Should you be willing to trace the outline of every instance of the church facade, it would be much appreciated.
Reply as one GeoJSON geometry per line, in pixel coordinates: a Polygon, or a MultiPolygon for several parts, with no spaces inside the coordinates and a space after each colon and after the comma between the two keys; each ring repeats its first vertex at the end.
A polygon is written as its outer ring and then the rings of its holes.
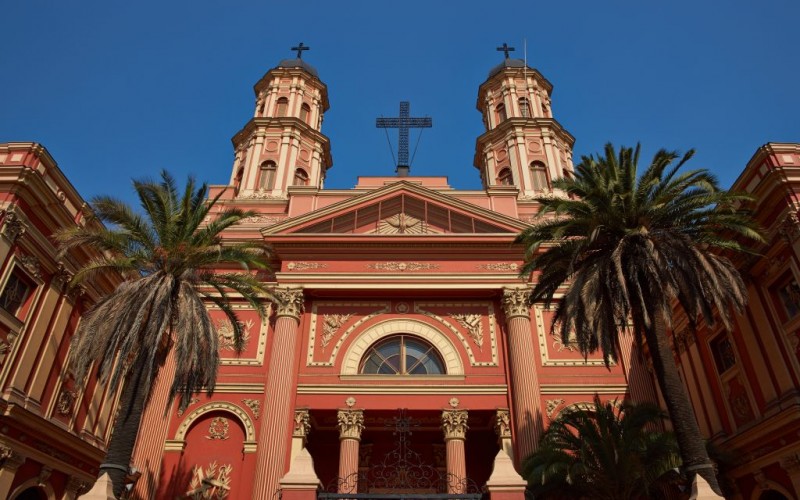
{"type": "MultiPolygon", "coordinates": [[[[445,177],[410,175],[402,168],[392,177],[359,177],[354,189],[324,189],[325,174],[333,165],[330,142],[321,129],[329,91],[313,67],[299,58],[282,61],[256,82],[254,115],[233,138],[235,156],[228,185],[212,187],[211,197],[221,193],[219,208],[238,207],[256,213],[226,233],[228,241],[262,241],[274,251],[274,272],[263,279],[274,285],[276,300],[264,320],[244,302],[234,304],[245,332],[244,352],[233,350],[232,327],[219,310],[208,309],[218,329],[222,362],[214,395],[199,394],[183,412],[172,406],[164,413],[175,360],[165,363],[145,415],[131,466],[142,472],[130,495],[135,498],[327,498],[350,498],[354,492],[476,494],[485,489],[496,499],[521,498],[524,483],[516,472],[522,459],[535,450],[541,433],[560,412],[590,405],[595,393],[603,400],[661,401],[646,359],[635,350],[631,335],[622,335],[618,360],[607,369],[599,355],[586,358],[549,330],[553,312],[540,304],[527,305],[532,278],[519,278],[524,251],[512,241],[537,215],[536,197],[550,193],[552,180],[572,174],[572,137],[554,117],[551,102],[552,85],[538,71],[507,55],[478,88],[477,107],[486,129],[477,139],[474,162],[483,187],[472,191],[451,189],[445,177]]],[[[93,381],[79,389],[62,371],[68,343],[82,312],[119,282],[112,276],[80,292],[65,289],[63,283],[88,254],[58,260],[50,236],[55,228],[86,223],[85,205],[43,147],[30,143],[0,144],[0,191],[4,192],[0,237],[0,383],[2,387],[0,426],[0,498],[74,498],[97,473],[115,410],[115,399],[93,381]],[[55,436],[55,444],[45,444],[42,435],[55,436]]],[[[738,499],[796,498],[800,491],[800,367],[797,332],[800,315],[799,144],[770,144],[759,149],[734,187],[758,195],[756,213],[771,235],[767,251],[740,263],[750,287],[750,307],[733,332],[702,329],[692,338],[679,320],[673,337],[676,357],[704,434],[737,458],[724,465],[738,499]]]]}

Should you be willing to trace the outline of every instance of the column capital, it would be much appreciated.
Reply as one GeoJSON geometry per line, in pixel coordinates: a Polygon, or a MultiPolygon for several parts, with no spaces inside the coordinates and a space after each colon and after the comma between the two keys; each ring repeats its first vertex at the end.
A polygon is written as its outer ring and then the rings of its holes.
{"type": "Polygon", "coordinates": [[[465,440],[466,434],[468,427],[467,423],[468,417],[468,410],[444,409],[441,417],[445,440],[458,439],[465,440]]]}
{"type": "Polygon", "coordinates": [[[24,455],[13,449],[5,445],[0,445],[0,464],[1,462],[0,468],[14,472],[25,462],[26,458],[24,455]]]}
{"type": "Polygon", "coordinates": [[[349,409],[338,410],[337,418],[340,435],[340,439],[351,439],[360,440],[362,432],[364,428],[364,419],[363,410],[349,409]]]}
{"type": "Polygon", "coordinates": [[[291,317],[299,322],[300,315],[303,311],[304,294],[302,288],[296,288],[281,287],[274,289],[273,294],[276,300],[277,305],[276,312],[276,317],[287,316],[291,317]]]}
{"type": "Polygon", "coordinates": [[[529,301],[531,293],[531,290],[527,288],[503,288],[502,306],[505,314],[508,319],[515,317],[521,317],[530,318],[530,310],[529,301]]]}
{"type": "Polygon", "coordinates": [[[782,457],[779,462],[782,468],[791,476],[800,474],[800,453],[794,453],[787,456],[782,457]]]}
{"type": "Polygon", "coordinates": [[[303,438],[304,443],[310,431],[310,420],[309,411],[306,409],[299,409],[295,411],[293,430],[293,437],[303,438]]]}
{"type": "Polygon", "coordinates": [[[508,438],[512,438],[511,431],[511,426],[510,413],[508,409],[498,409],[496,414],[494,427],[497,435],[500,439],[508,438]]]}

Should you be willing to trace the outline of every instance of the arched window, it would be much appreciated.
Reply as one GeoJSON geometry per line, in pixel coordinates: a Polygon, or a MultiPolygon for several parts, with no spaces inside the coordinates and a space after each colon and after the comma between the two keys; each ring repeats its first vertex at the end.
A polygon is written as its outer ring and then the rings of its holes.
{"type": "Polygon", "coordinates": [[[520,113],[522,117],[531,117],[531,110],[529,102],[527,98],[521,97],[518,102],[519,102],[520,113]]]}
{"type": "Polygon", "coordinates": [[[511,170],[508,168],[503,168],[498,174],[497,181],[499,185],[509,186],[513,185],[513,178],[511,170]]]}
{"type": "Polygon", "coordinates": [[[301,105],[300,114],[300,118],[304,123],[308,123],[308,120],[310,115],[311,109],[309,105],[305,103],[301,105]]]}
{"type": "Polygon", "coordinates": [[[293,185],[300,186],[304,186],[308,184],[309,177],[305,170],[301,168],[297,168],[295,171],[293,185]]]}
{"type": "Polygon", "coordinates": [[[530,164],[530,171],[533,185],[533,189],[538,190],[545,191],[549,189],[547,172],[547,168],[543,162],[535,161],[530,164]]]}
{"type": "Polygon", "coordinates": [[[440,375],[446,373],[444,362],[435,348],[427,342],[417,337],[406,335],[397,335],[382,341],[369,348],[362,359],[359,371],[362,374],[394,375],[440,375]]]}
{"type": "Polygon", "coordinates": [[[288,98],[282,97],[277,100],[276,109],[276,116],[283,117],[287,115],[288,107],[288,98]]]}
{"type": "Polygon", "coordinates": [[[497,105],[496,110],[498,118],[498,122],[502,122],[506,120],[507,118],[506,110],[504,104],[501,104],[497,105]]]}
{"type": "Polygon", "coordinates": [[[273,189],[276,175],[276,164],[271,161],[265,161],[260,165],[257,186],[258,190],[269,190],[273,189]]]}

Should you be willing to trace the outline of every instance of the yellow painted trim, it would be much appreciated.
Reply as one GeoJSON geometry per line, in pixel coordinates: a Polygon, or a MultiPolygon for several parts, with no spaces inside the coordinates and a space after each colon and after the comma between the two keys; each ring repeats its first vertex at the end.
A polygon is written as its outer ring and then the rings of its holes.
{"type": "Polygon", "coordinates": [[[408,384],[398,385],[381,385],[371,384],[357,385],[343,384],[339,385],[321,384],[298,384],[297,389],[297,394],[371,394],[384,395],[403,394],[410,395],[443,394],[484,395],[506,395],[508,391],[508,385],[412,385],[408,384]]]}
{"type": "Polygon", "coordinates": [[[613,394],[624,395],[628,390],[628,384],[541,384],[540,389],[542,394],[552,395],[571,394],[613,394]]]}
{"type": "Polygon", "coordinates": [[[387,301],[353,302],[327,301],[315,301],[312,306],[310,332],[308,347],[307,366],[334,366],[337,354],[343,343],[352,332],[365,322],[378,315],[390,312],[391,303],[387,301]],[[345,330],[334,345],[327,360],[323,361],[314,361],[314,350],[316,339],[316,329],[318,313],[318,306],[325,306],[366,307],[375,307],[379,309],[365,315],[345,330]]]}
{"type": "Polygon", "coordinates": [[[414,301],[414,311],[432,318],[444,325],[459,339],[467,352],[469,357],[471,366],[497,366],[498,360],[495,317],[493,303],[488,301],[484,302],[442,302],[426,301],[418,302],[414,301]],[[488,362],[477,362],[471,346],[460,330],[440,316],[430,311],[423,309],[423,307],[447,307],[456,308],[466,306],[474,306],[481,305],[486,307],[486,313],[489,323],[489,338],[490,350],[492,361],[488,362]]]}

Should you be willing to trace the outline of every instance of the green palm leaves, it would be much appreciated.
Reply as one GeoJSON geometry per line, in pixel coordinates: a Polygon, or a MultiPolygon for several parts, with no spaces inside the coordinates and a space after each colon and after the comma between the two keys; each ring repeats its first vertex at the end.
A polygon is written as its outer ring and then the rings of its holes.
{"type": "Polygon", "coordinates": [[[213,391],[219,361],[217,332],[208,315],[204,301],[210,301],[226,314],[233,328],[235,348],[242,349],[242,329],[229,302],[231,292],[263,314],[263,298],[269,295],[252,271],[269,269],[269,256],[262,243],[224,242],[220,233],[252,214],[236,209],[215,210],[220,196],[207,201],[207,185],[197,185],[191,177],[181,191],[171,176],[163,171],[160,181],[141,180],[133,182],[141,207],[141,214],[114,197],[100,196],[91,202],[95,217],[108,225],[92,223],[57,234],[64,252],[74,247],[91,247],[97,256],[75,274],[73,285],[108,271],[119,273],[124,277],[123,283],[85,315],[72,342],[70,366],[78,380],[82,380],[94,361],[99,361],[99,375],[102,381],[109,379],[113,389],[134,365],[144,364],[144,386],[147,392],[160,360],[171,345],[175,345],[177,370],[169,399],[180,395],[181,407],[187,404],[192,394],[204,389],[213,391]]]}

